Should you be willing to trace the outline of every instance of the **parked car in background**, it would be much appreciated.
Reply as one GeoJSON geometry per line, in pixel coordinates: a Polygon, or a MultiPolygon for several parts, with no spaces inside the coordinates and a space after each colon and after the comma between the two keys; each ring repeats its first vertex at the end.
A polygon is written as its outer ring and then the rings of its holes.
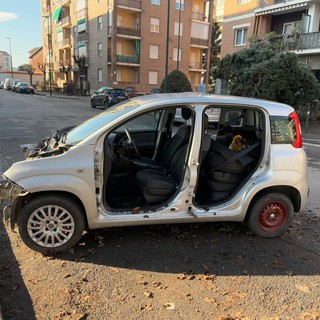
{"type": "Polygon", "coordinates": [[[113,105],[123,101],[129,99],[129,96],[124,89],[116,89],[109,87],[102,87],[91,96],[91,107],[94,108],[97,106],[102,106],[105,108],[107,108],[113,105]]]}
{"type": "Polygon", "coordinates": [[[17,79],[15,80],[13,80],[10,87],[10,90],[15,92],[16,90],[16,88],[17,84],[22,80],[17,79]]]}
{"type": "Polygon", "coordinates": [[[0,82],[0,89],[4,89],[4,80],[0,82]]]}
{"type": "Polygon", "coordinates": [[[200,95],[196,93],[148,95],[112,107],[62,134],[54,134],[43,146],[28,153],[25,161],[16,162],[3,174],[6,180],[0,184],[0,202],[6,203],[2,218],[14,229],[17,224],[20,235],[27,246],[36,251],[54,253],[68,250],[79,242],[85,230],[123,226],[182,223],[234,221],[246,223],[254,234],[268,238],[280,237],[288,230],[294,216],[303,210],[307,202],[308,193],[307,158],[302,143],[301,128],[297,114],[292,107],[277,102],[230,96],[200,95]],[[209,129],[207,112],[213,108],[220,108],[220,119],[215,134],[209,129]],[[174,114],[181,108],[181,115],[189,121],[179,127],[177,131],[173,129],[174,114]],[[239,143],[242,136],[241,151],[229,147],[231,143],[239,143]]]}
{"type": "Polygon", "coordinates": [[[161,90],[159,88],[155,88],[151,90],[151,94],[154,94],[161,93],[161,90]]]}
{"type": "Polygon", "coordinates": [[[11,78],[6,78],[4,81],[4,90],[11,90],[11,85],[13,81],[13,79],[11,78]]]}
{"type": "Polygon", "coordinates": [[[107,107],[107,103],[109,95],[110,90],[114,89],[111,87],[102,87],[92,93],[91,100],[91,107],[94,108],[97,106],[102,106],[105,108],[107,107]]]}
{"type": "Polygon", "coordinates": [[[137,96],[138,94],[137,89],[136,91],[135,87],[125,87],[124,90],[126,91],[130,98],[137,96]]]}
{"type": "Polygon", "coordinates": [[[21,93],[34,94],[35,90],[34,89],[31,85],[26,82],[18,82],[15,87],[15,91],[21,93]]]}

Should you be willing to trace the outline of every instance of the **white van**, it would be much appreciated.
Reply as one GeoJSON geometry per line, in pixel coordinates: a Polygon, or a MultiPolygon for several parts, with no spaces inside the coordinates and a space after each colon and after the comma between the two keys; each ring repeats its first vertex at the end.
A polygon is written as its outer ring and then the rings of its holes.
{"type": "Polygon", "coordinates": [[[9,78],[6,78],[4,81],[4,90],[11,90],[11,86],[13,79],[9,78]]]}

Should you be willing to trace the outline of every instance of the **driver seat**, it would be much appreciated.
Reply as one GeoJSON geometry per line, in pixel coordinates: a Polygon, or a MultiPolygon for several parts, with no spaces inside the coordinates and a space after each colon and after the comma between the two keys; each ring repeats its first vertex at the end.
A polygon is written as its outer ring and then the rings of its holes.
{"type": "MultiPolygon", "coordinates": [[[[144,167],[164,169],[168,169],[169,168],[174,157],[178,150],[187,144],[188,144],[191,132],[191,126],[188,124],[182,124],[178,129],[174,136],[167,140],[160,151],[157,159],[153,159],[142,157],[136,164],[139,166],[144,167]]],[[[191,110],[186,108],[182,108],[181,112],[182,116],[186,121],[192,116],[191,110]]]]}
{"type": "Polygon", "coordinates": [[[138,172],[135,176],[135,182],[138,188],[143,195],[146,201],[151,204],[161,203],[169,199],[174,193],[178,187],[180,183],[183,176],[184,170],[185,160],[187,152],[188,144],[178,150],[173,157],[168,172],[161,171],[153,169],[146,169],[138,172]]]}

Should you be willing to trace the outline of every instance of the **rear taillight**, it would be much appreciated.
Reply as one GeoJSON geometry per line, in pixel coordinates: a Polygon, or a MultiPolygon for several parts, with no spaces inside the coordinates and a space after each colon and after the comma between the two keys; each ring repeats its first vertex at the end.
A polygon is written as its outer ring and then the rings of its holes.
{"type": "Polygon", "coordinates": [[[301,128],[299,118],[296,112],[294,111],[289,115],[289,119],[292,119],[294,125],[292,129],[293,138],[292,142],[292,146],[296,148],[302,148],[302,139],[301,128]]]}

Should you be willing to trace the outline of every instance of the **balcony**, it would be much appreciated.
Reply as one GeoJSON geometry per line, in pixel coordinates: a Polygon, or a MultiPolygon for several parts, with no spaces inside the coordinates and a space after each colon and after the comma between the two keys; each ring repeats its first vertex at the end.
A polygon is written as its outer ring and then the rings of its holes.
{"type": "Polygon", "coordinates": [[[306,50],[315,50],[319,49],[319,54],[320,52],[320,32],[313,32],[311,33],[298,34],[286,35],[281,35],[270,38],[270,42],[277,45],[280,49],[282,51],[298,51],[297,54],[301,53],[301,51],[306,50]]]}
{"type": "Polygon", "coordinates": [[[117,27],[117,34],[119,35],[131,37],[140,38],[141,36],[140,29],[127,28],[123,27],[117,27]]]}
{"type": "Polygon", "coordinates": [[[64,27],[71,27],[71,23],[70,16],[67,16],[63,18],[57,23],[57,26],[64,27]]]}
{"type": "Polygon", "coordinates": [[[141,11],[141,1],[139,0],[118,0],[117,2],[117,6],[119,7],[123,7],[128,9],[132,9],[136,11],[141,11]]]}
{"type": "Polygon", "coordinates": [[[201,61],[189,61],[189,70],[204,70],[207,68],[203,67],[203,65],[201,61]]]}
{"type": "Polygon", "coordinates": [[[59,41],[57,41],[57,45],[58,49],[62,49],[71,47],[71,43],[70,38],[67,38],[59,41]]]}
{"type": "Polygon", "coordinates": [[[140,57],[138,56],[129,56],[121,55],[117,55],[117,63],[126,64],[131,64],[135,65],[140,64],[140,57]]]}
{"type": "Polygon", "coordinates": [[[260,0],[259,2],[259,6],[255,11],[256,15],[261,15],[272,14],[280,12],[292,12],[297,11],[298,8],[305,8],[307,7],[309,2],[312,2],[309,0],[304,1],[288,0],[260,0]]]}
{"type": "Polygon", "coordinates": [[[208,47],[208,40],[204,39],[195,38],[191,38],[190,44],[194,46],[204,47],[208,47]]]}
{"type": "Polygon", "coordinates": [[[76,38],[76,41],[77,43],[82,42],[88,42],[89,38],[89,34],[87,33],[79,33],[76,38]]]}
{"type": "Polygon", "coordinates": [[[194,20],[208,22],[208,18],[205,16],[206,15],[198,12],[192,12],[192,20],[194,20]]]}
{"type": "Polygon", "coordinates": [[[60,6],[70,6],[71,2],[71,0],[55,0],[55,3],[57,7],[60,6]]]}

